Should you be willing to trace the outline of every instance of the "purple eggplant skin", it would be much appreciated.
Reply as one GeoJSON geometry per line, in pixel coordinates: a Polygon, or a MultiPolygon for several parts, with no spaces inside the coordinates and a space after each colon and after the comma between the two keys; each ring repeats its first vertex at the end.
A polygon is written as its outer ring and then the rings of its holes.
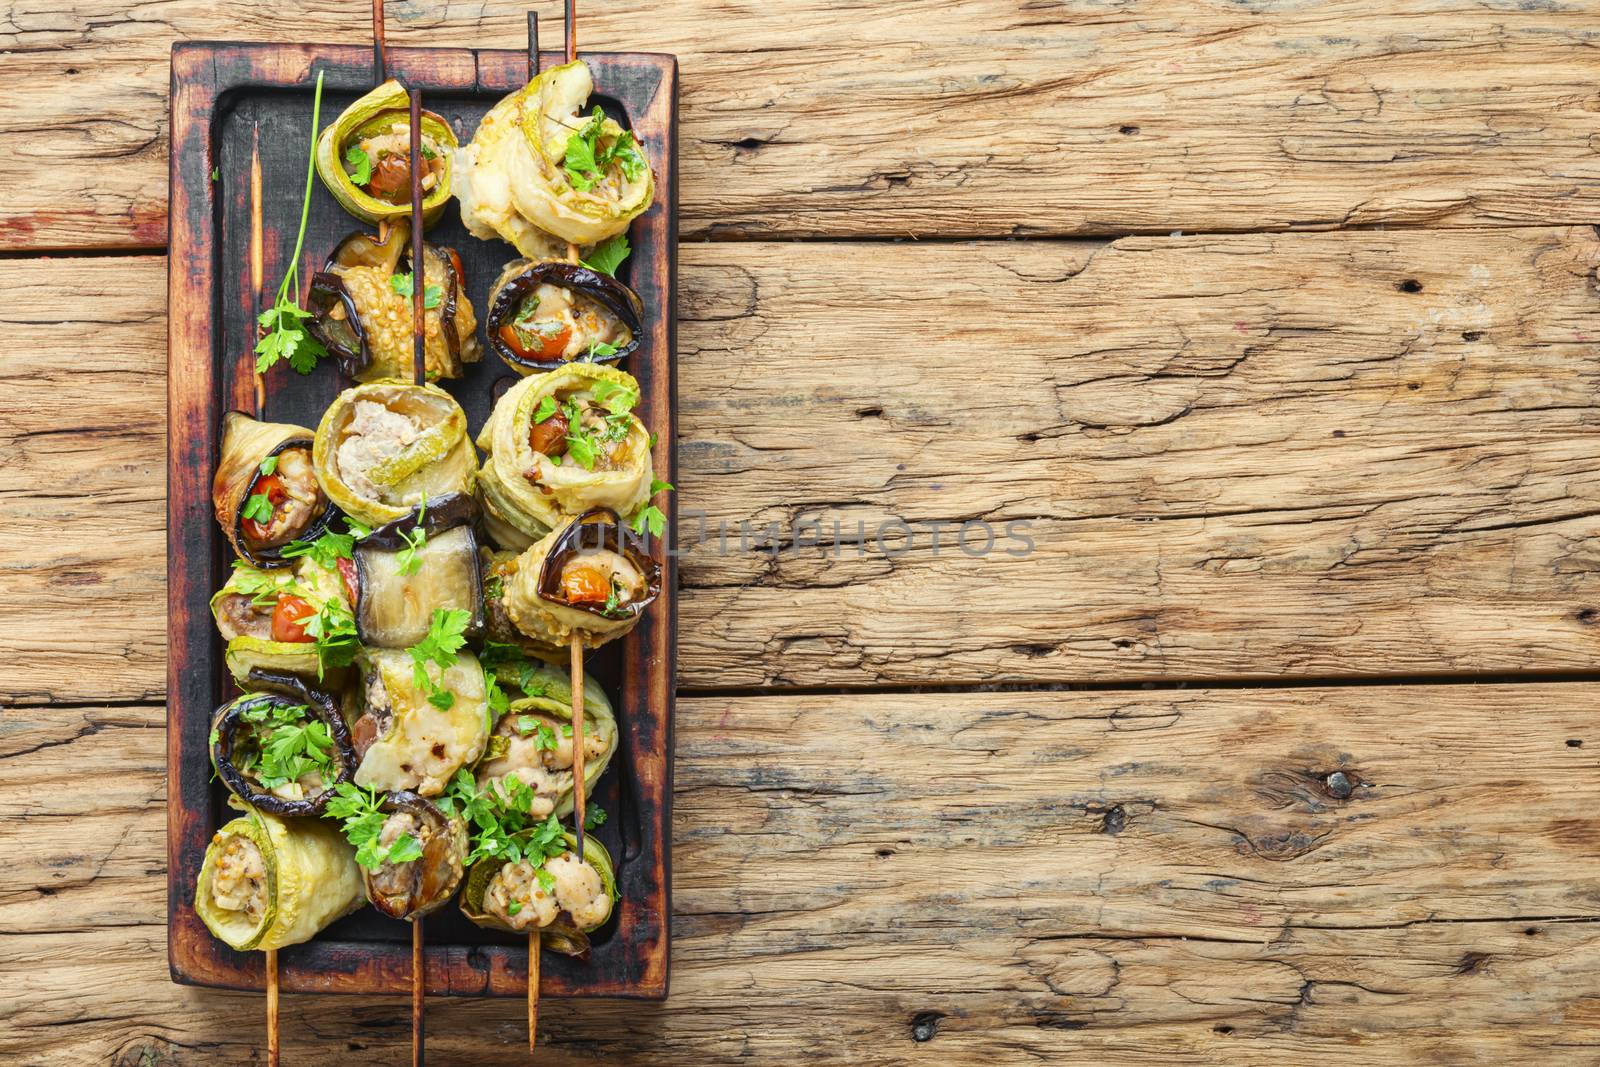
{"type": "MultiPolygon", "coordinates": [[[[357,265],[415,273],[409,260],[410,252],[408,247],[397,265],[391,266],[387,259],[387,246],[378,244],[371,235],[356,230],[340,241],[321,270],[312,276],[306,305],[312,316],[308,323],[309,331],[337,360],[342,374],[355,379],[372,364],[373,358],[359,308],[342,279],[341,272],[357,265]],[[342,304],[345,312],[342,318],[333,317],[333,308],[342,304]]],[[[424,255],[438,257],[449,280],[439,307],[441,334],[453,364],[461,363],[461,340],[455,325],[462,289],[462,279],[457,268],[458,260],[452,249],[424,245],[424,255]]]]}
{"type": "Polygon", "coordinates": [[[370,556],[376,553],[396,553],[407,549],[411,543],[407,538],[420,527],[430,541],[451,530],[467,527],[471,535],[471,572],[469,588],[473,591],[471,618],[465,631],[466,638],[475,641],[484,633],[487,617],[482,591],[482,561],[477,547],[482,541],[478,528],[479,511],[476,499],[469,494],[452,493],[428,502],[425,508],[415,509],[402,518],[376,528],[355,543],[352,555],[356,573],[357,602],[353,605],[359,638],[365,644],[388,647],[373,628],[372,597],[384,595],[384,591],[376,588],[381,583],[370,556]],[[424,512],[419,524],[418,511],[424,512]]]}
{"type": "Polygon", "coordinates": [[[540,569],[536,590],[541,598],[608,619],[637,618],[661,592],[661,569],[649,552],[645,543],[611,508],[594,508],[582,515],[567,528],[547,553],[540,569]],[[603,607],[585,603],[568,603],[562,588],[562,571],[568,561],[584,549],[610,548],[625,557],[645,578],[646,596],[632,602],[620,613],[608,614],[603,607]]]}
{"type": "Polygon", "coordinates": [[[614,354],[579,361],[602,363],[619,363],[639,348],[642,342],[642,301],[632,290],[615,279],[578,264],[558,261],[545,261],[532,264],[504,283],[492,294],[490,306],[485,318],[485,331],[490,349],[509,365],[531,371],[549,371],[563,366],[564,360],[531,360],[519,354],[500,337],[501,328],[515,320],[524,298],[542,284],[558,285],[593,299],[629,329],[633,339],[614,354]]]}
{"type": "MultiPolygon", "coordinates": [[[[254,491],[257,481],[261,478],[258,459],[255,473],[251,475],[248,483],[232,516],[233,535],[230,539],[241,559],[253,566],[263,569],[279,568],[291,565],[293,561],[282,556],[282,546],[251,549],[243,531],[243,505],[254,491]]],[[[321,514],[295,539],[310,542],[324,534],[340,513],[330,500],[321,514]]],[[[261,461],[293,448],[303,448],[309,453],[315,444],[312,437],[284,440],[261,456],[261,461]]]]}
{"type": "Polygon", "coordinates": [[[217,774],[231,792],[253,807],[280,816],[320,816],[339,785],[352,777],[357,765],[348,728],[333,696],[308,686],[299,677],[256,669],[250,672],[247,680],[253,690],[222,705],[215,714],[212,727],[211,756],[217,774]],[[300,800],[286,799],[262,790],[233,764],[233,749],[244,711],[263,703],[307,707],[309,714],[326,726],[333,744],[338,773],[318,794],[300,800]]]}

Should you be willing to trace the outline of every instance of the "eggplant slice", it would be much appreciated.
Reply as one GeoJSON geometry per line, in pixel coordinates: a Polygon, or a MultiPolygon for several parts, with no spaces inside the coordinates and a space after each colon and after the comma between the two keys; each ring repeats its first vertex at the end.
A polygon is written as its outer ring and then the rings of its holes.
{"type": "Polygon", "coordinates": [[[213,484],[213,503],[216,519],[239,558],[256,567],[269,568],[288,566],[292,561],[283,557],[281,548],[292,540],[311,540],[321,535],[338,514],[317,480],[312,463],[313,431],[293,424],[265,423],[237,411],[224,415],[220,458],[213,484]],[[246,506],[255,495],[267,496],[272,515],[264,522],[245,517],[246,506]]]}
{"type": "Polygon", "coordinates": [[[406,790],[387,793],[378,808],[389,815],[380,831],[379,842],[385,846],[407,834],[421,844],[421,856],[413,860],[385,863],[375,871],[362,869],[367,898],[379,911],[396,919],[415,920],[439,908],[453,896],[464,876],[469,844],[467,827],[459,817],[449,816],[425,798],[406,790]]]}
{"type": "Polygon", "coordinates": [[[409,648],[427,637],[435,609],[465,610],[472,616],[465,635],[475,641],[484,631],[486,618],[480,560],[474,526],[478,508],[473,497],[458,492],[429,503],[397,521],[378,528],[356,543],[353,554],[357,578],[356,622],[361,643],[372,648],[409,648]]]}
{"type": "MultiPolygon", "coordinates": [[[[344,375],[366,382],[413,377],[412,300],[390,284],[396,273],[416,277],[409,244],[409,226],[403,222],[389,225],[381,238],[359,231],[344,237],[321,271],[312,276],[307,307],[312,313],[309,329],[335,357],[344,375]]],[[[440,292],[436,305],[425,308],[425,361],[428,380],[461,378],[466,364],[482,359],[475,313],[465,291],[460,258],[453,249],[424,244],[425,285],[440,292]]]]}
{"type": "Polygon", "coordinates": [[[594,509],[556,529],[518,558],[505,598],[505,608],[515,626],[528,637],[545,644],[562,646],[578,633],[591,648],[629,633],[661,590],[661,571],[644,542],[610,509],[594,509]]]}
{"type": "Polygon", "coordinates": [[[572,361],[618,363],[638,349],[642,340],[642,301],[633,291],[612,277],[564,260],[534,262],[523,259],[510,262],[492,287],[485,325],[490,349],[513,370],[522,375],[552,370],[572,361]],[[613,349],[602,356],[594,352],[594,342],[604,342],[613,349]]]}
{"type": "Polygon", "coordinates": [[[292,675],[253,670],[248,679],[254,691],[228,702],[217,710],[212,725],[211,758],[218,775],[233,795],[253,807],[276,815],[312,817],[321,815],[337,786],[351,778],[357,765],[348,729],[334,698],[292,675]],[[257,754],[263,741],[250,716],[265,710],[304,708],[304,722],[322,722],[330,740],[335,772],[333,778],[286,783],[268,789],[244,763],[257,754]]]}

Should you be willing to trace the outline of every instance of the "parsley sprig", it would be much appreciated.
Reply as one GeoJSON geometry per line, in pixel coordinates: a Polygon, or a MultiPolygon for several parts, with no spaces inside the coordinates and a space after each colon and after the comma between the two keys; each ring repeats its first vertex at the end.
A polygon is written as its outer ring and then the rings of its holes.
{"type": "Polygon", "coordinates": [[[548,692],[548,684],[539,676],[544,664],[531,658],[519,646],[490,640],[485,643],[480,659],[488,675],[504,679],[513,684],[527,696],[545,696],[548,692]]]}
{"type": "Polygon", "coordinates": [[[311,541],[295,540],[284,546],[280,554],[285,558],[310,557],[325,569],[337,566],[337,559],[353,559],[353,548],[356,540],[370,533],[370,529],[356,520],[345,517],[347,532],[341,533],[331,530],[326,531],[311,541]]]}
{"type": "Polygon", "coordinates": [[[463,609],[436,608],[432,616],[429,632],[422,640],[408,649],[413,662],[415,685],[427,694],[429,702],[442,710],[451,709],[456,695],[437,684],[428,668],[430,664],[438,666],[441,672],[455,664],[456,655],[465,644],[465,631],[471,620],[471,613],[463,609]]]}
{"type": "Polygon", "coordinates": [[[307,331],[305,323],[311,314],[298,305],[300,255],[307,226],[314,169],[323,75],[319,72],[315,89],[310,147],[299,230],[288,270],[279,287],[273,307],[261,313],[257,321],[263,332],[254,350],[257,357],[257,372],[264,372],[281,360],[285,360],[297,373],[309,374],[319,360],[328,354],[324,346],[307,331]]]}
{"type": "Polygon", "coordinates": [[[241,560],[235,560],[232,565],[235,571],[231,584],[239,594],[251,597],[251,604],[255,607],[273,607],[281,594],[290,591],[293,582],[286,575],[260,570],[241,560]]]}
{"type": "Polygon", "coordinates": [[[583,266],[600,273],[614,277],[617,269],[630,255],[631,249],[625,233],[619,233],[599,243],[591,252],[588,258],[581,261],[583,266]]]}
{"type": "MultiPolygon", "coordinates": [[[[413,277],[411,273],[399,273],[391,275],[389,284],[392,290],[399,295],[408,299],[413,296],[414,288],[413,277]]],[[[443,291],[441,286],[429,284],[425,286],[424,295],[424,307],[428,309],[436,308],[442,303],[443,291]]]]}
{"type": "Polygon", "coordinates": [[[420,569],[422,562],[418,554],[428,541],[427,532],[423,525],[427,509],[427,498],[424,492],[413,529],[399,534],[408,546],[397,553],[396,562],[398,573],[403,576],[412,576],[420,569]]]}
{"type": "Polygon", "coordinates": [[[470,824],[472,848],[465,863],[469,866],[483,858],[503,859],[509,862],[526,860],[537,869],[547,860],[567,851],[561,824],[553,814],[540,821],[530,813],[536,796],[531,787],[514,775],[490,782],[480,789],[470,772],[464,769],[457,772],[448,789],[435,803],[449,814],[459,814],[470,824]]]}
{"type": "Polygon", "coordinates": [[[332,740],[326,724],[310,715],[307,705],[287,706],[270,701],[261,701],[244,708],[240,713],[241,720],[253,727],[251,743],[241,745],[234,757],[234,765],[243,773],[253,774],[263,788],[271,790],[295,781],[315,770],[325,782],[334,778],[336,772],[332,740]]]}
{"type": "Polygon", "coordinates": [[[381,832],[390,815],[381,810],[379,797],[374,789],[364,790],[348,782],[340,784],[326,808],[326,816],[341,821],[344,835],[349,843],[356,847],[356,862],[374,872],[387,863],[401,863],[419,859],[423,853],[421,842],[411,833],[402,834],[386,845],[380,843],[381,832]]]}
{"type": "Polygon", "coordinates": [[[305,635],[314,638],[318,660],[318,677],[322,678],[326,670],[350,665],[361,648],[354,617],[349,608],[337,597],[329,597],[315,613],[295,621],[303,623],[305,635]]]}
{"type": "Polygon", "coordinates": [[[372,162],[368,154],[358,145],[351,145],[346,151],[344,159],[348,174],[353,184],[360,186],[365,186],[370,182],[372,173],[372,162]]]}
{"type": "Polygon", "coordinates": [[[645,172],[646,164],[630,131],[622,131],[608,143],[602,143],[606,118],[602,109],[596,104],[589,120],[575,133],[569,137],[564,156],[564,169],[570,184],[579,191],[589,191],[603,178],[612,166],[618,166],[627,180],[635,180],[645,172]]]}
{"type": "MultiPolygon", "coordinates": [[[[666,527],[666,514],[657,506],[648,501],[630,516],[629,523],[636,532],[643,532],[647,527],[652,536],[661,537],[666,527]]],[[[658,492],[675,490],[672,484],[653,477],[649,497],[654,497],[658,492]]]]}

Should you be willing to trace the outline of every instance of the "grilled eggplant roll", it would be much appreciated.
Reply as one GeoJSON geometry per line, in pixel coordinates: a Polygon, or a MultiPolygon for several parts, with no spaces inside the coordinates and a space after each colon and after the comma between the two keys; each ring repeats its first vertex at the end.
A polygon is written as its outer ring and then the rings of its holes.
{"type": "Polygon", "coordinates": [[[414,920],[439,908],[454,895],[463,878],[469,842],[466,824],[458,817],[447,815],[426,799],[410,791],[389,792],[378,807],[387,815],[378,836],[379,845],[388,846],[408,835],[416,845],[406,852],[410,859],[387,859],[374,870],[361,869],[367,897],[378,910],[396,919],[414,920]]]}
{"type": "MultiPolygon", "coordinates": [[[[392,78],[353,103],[317,140],[316,170],[333,197],[351,214],[371,223],[410,217],[411,191],[409,98],[405,86],[392,78]]],[[[429,226],[441,215],[450,196],[452,160],[458,142],[447,120],[427,110],[421,113],[423,216],[429,226]]]]}
{"type": "Polygon", "coordinates": [[[251,810],[218,829],[207,849],[195,892],[195,910],[214,935],[236,950],[271,950],[302,943],[363,904],[362,881],[353,850],[333,826],[317,820],[288,821],[266,812],[251,810]]]}
{"type": "Polygon", "coordinates": [[[337,513],[319,485],[312,466],[313,432],[297,425],[260,422],[240,412],[230,412],[224,417],[220,460],[213,484],[213,502],[216,519],[240,559],[258,567],[282,567],[289,563],[280,552],[289,541],[319,537],[337,513]]]}
{"type": "Polygon", "coordinates": [[[561,255],[547,238],[589,246],[623,231],[654,199],[653,173],[630,133],[595,108],[589,117],[578,115],[593,90],[592,74],[582,59],[550,69],[499,102],[483,119],[471,143],[455,158],[455,192],[461,204],[463,222],[476,237],[502,237],[531,259],[561,255]]]}
{"type": "Polygon", "coordinates": [[[522,375],[556,369],[569,361],[615,363],[630,355],[640,345],[642,304],[635,293],[613,278],[583,266],[559,260],[533,261],[521,258],[508,264],[491,289],[486,327],[490,348],[513,370],[522,375]]]}
{"type": "Polygon", "coordinates": [[[611,511],[598,508],[557,528],[519,557],[505,596],[505,610],[519,631],[538,642],[558,646],[566,645],[574,634],[581,635],[587,647],[596,647],[631,631],[648,605],[661,593],[660,569],[642,540],[611,511]]]}
{"type": "Polygon", "coordinates": [[[251,807],[279,816],[319,816],[339,783],[349,779],[356,766],[348,729],[334,699],[294,676],[255,671],[248,678],[256,691],[234,699],[217,710],[210,735],[213,767],[229,790],[251,807]]]}
{"type": "Polygon", "coordinates": [[[362,656],[362,710],[350,729],[359,764],[353,779],[355,785],[387,791],[412,791],[428,798],[440,794],[458,769],[476,762],[485,749],[488,733],[485,714],[487,690],[483,669],[475,656],[465,650],[454,655],[449,667],[417,662],[407,651],[367,649],[362,656]]]}
{"type": "Polygon", "coordinates": [[[478,438],[478,445],[488,454],[479,481],[486,512],[498,523],[521,533],[522,538],[500,543],[506,548],[524,548],[568,517],[602,506],[629,516],[648,502],[653,476],[649,433],[632,411],[639,398],[639,384],[629,375],[616,369],[588,363],[568,363],[558,369],[517,382],[502,396],[478,438]]]}
{"type": "Polygon", "coordinates": [[[461,902],[462,912],[478,926],[522,934],[537,929],[545,946],[569,956],[588,957],[590,935],[610,919],[616,894],[614,869],[608,851],[593,835],[585,835],[583,858],[577,858],[574,834],[562,834],[567,849],[537,866],[528,860],[483,859],[473,865],[468,875],[461,902]]]}
{"type": "MultiPolygon", "coordinates": [[[[480,789],[486,789],[492,784],[504,791],[504,779],[516,777],[533,791],[530,815],[540,820],[554,813],[558,818],[570,815],[574,806],[574,739],[570,698],[560,700],[545,696],[529,696],[511,702],[509,710],[501,718],[474,773],[480,789]]],[[[618,742],[617,724],[608,700],[592,703],[585,701],[585,788],[591,792],[615,753],[618,742]]],[[[591,691],[586,685],[586,699],[591,691]]]]}
{"type": "Polygon", "coordinates": [[[324,688],[338,689],[349,672],[335,664],[325,663],[314,637],[306,632],[307,616],[325,615],[331,628],[353,630],[348,599],[349,589],[339,570],[325,567],[309,557],[301,557],[293,570],[264,570],[237,563],[226,584],[211,598],[210,607],[218,630],[225,643],[225,662],[238,685],[245,690],[256,688],[250,679],[252,671],[294,675],[304,679],[318,679],[324,688]]]}
{"type": "MultiPolygon", "coordinates": [[[[337,357],[342,372],[361,382],[413,378],[413,313],[411,292],[415,271],[411,258],[408,223],[390,225],[383,239],[357,232],[342,240],[322,270],[312,277],[308,302],[311,332],[337,357]]],[[[425,364],[427,380],[461,378],[466,364],[481,360],[475,312],[465,292],[461,261],[455,250],[428,244],[424,245],[425,305],[425,364]]]]}
{"type": "Polygon", "coordinates": [[[452,494],[427,503],[404,518],[376,529],[355,544],[353,555],[357,584],[356,622],[361,643],[372,648],[409,648],[427,637],[436,610],[463,610],[471,617],[464,634],[470,640],[480,636],[486,623],[479,553],[473,523],[477,509],[475,499],[465,494],[452,494]]]}
{"type": "Polygon", "coordinates": [[[477,464],[464,413],[452,396],[435,386],[385,382],[360,385],[342,392],[324,414],[315,437],[313,458],[316,475],[330,498],[347,513],[368,526],[379,526],[402,518],[426,499],[471,491],[477,464]]]}

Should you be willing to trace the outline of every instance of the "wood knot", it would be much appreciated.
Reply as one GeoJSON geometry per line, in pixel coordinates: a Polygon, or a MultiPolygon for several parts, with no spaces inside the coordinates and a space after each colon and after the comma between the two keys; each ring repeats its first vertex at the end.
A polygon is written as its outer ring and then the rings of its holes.
{"type": "Polygon", "coordinates": [[[1124,830],[1127,824],[1127,814],[1121,805],[1115,805],[1105,812],[1099,832],[1112,835],[1118,834],[1124,830]]]}
{"type": "Polygon", "coordinates": [[[939,1021],[945,1017],[943,1013],[937,1012],[923,1012],[915,1015],[912,1020],[911,1027],[911,1035],[913,1040],[920,1043],[931,1041],[936,1035],[938,1028],[939,1021]]]}
{"type": "Polygon", "coordinates": [[[1396,285],[1397,290],[1407,293],[1419,293],[1423,291],[1423,286],[1417,279],[1407,279],[1400,282],[1396,285]]]}
{"type": "Polygon", "coordinates": [[[1336,771],[1327,775],[1324,780],[1325,789],[1330,796],[1339,800],[1348,799],[1354,791],[1357,781],[1344,771],[1336,771]]]}
{"type": "Polygon", "coordinates": [[[1119,127],[1119,133],[1126,136],[1136,135],[1140,133],[1140,127],[1136,125],[1123,125],[1119,127]]]}
{"type": "Polygon", "coordinates": [[[1463,976],[1474,973],[1482,969],[1490,957],[1487,953],[1472,951],[1464,954],[1454,968],[1454,974],[1463,976]]]}
{"type": "Polygon", "coordinates": [[[1576,612],[1576,619],[1581,623],[1588,625],[1593,625],[1600,616],[1600,612],[1591,607],[1585,607],[1576,612]]]}

